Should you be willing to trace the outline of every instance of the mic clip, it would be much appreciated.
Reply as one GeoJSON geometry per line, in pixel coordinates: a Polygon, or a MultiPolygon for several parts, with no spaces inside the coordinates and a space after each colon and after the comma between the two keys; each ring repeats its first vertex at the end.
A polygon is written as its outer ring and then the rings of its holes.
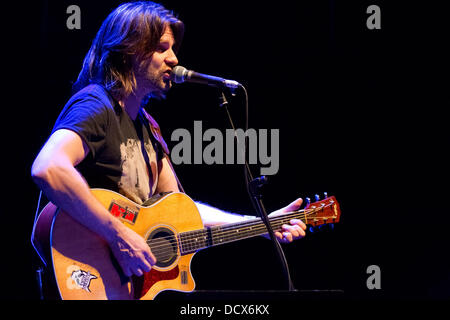
{"type": "Polygon", "coordinates": [[[253,196],[257,198],[261,198],[261,190],[260,192],[261,187],[267,184],[268,182],[268,178],[265,176],[261,176],[252,180],[249,184],[250,191],[253,196]]]}

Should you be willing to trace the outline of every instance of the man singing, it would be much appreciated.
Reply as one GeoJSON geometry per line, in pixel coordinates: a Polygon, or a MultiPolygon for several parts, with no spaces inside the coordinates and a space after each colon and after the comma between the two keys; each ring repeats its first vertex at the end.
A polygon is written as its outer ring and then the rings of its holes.
{"type": "MultiPolygon", "coordinates": [[[[176,53],[179,49],[184,29],[183,23],[161,5],[151,2],[123,3],[109,15],[100,28],[85,59],[77,81],[74,85],[74,93],[62,111],[49,138],[40,151],[32,165],[32,177],[48,199],[80,223],[106,241],[126,276],[140,276],[150,271],[156,260],[145,240],[110,214],[91,193],[90,188],[103,188],[118,192],[142,206],[152,195],[163,192],[180,192],[179,184],[167,156],[167,148],[161,137],[156,123],[141,106],[150,97],[164,98],[171,85],[171,70],[178,64],[176,53]]],[[[196,203],[205,226],[210,226],[242,221],[248,217],[221,211],[204,204],[196,203]]],[[[280,242],[289,242],[304,237],[306,226],[302,221],[294,219],[275,233],[280,242]]],[[[303,201],[299,198],[286,207],[276,211],[273,215],[298,209],[303,201]]]]}

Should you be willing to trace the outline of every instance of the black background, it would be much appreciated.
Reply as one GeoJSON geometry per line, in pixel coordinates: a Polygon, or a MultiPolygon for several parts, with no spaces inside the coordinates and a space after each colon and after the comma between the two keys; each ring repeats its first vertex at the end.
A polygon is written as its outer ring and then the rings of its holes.
{"type": "MultiPolygon", "coordinates": [[[[264,201],[269,212],[282,207],[298,197],[312,197],[325,191],[337,197],[342,209],[341,221],[333,231],[310,234],[304,239],[284,246],[295,287],[300,290],[343,290],[340,298],[446,299],[450,297],[450,264],[448,256],[448,146],[447,116],[444,109],[448,107],[448,83],[443,61],[448,55],[444,48],[444,9],[430,2],[415,3],[408,1],[301,1],[251,2],[231,1],[162,1],[163,6],[176,12],[187,27],[179,56],[180,65],[197,71],[236,80],[244,84],[249,92],[250,128],[280,129],[280,169],[264,189],[264,201]],[[381,31],[366,28],[367,7],[376,3],[381,9],[381,31]],[[366,268],[377,264],[381,269],[381,290],[368,290],[366,268]]],[[[4,145],[2,231],[2,299],[37,300],[38,295],[32,263],[35,259],[29,240],[39,191],[30,178],[30,168],[35,156],[47,138],[62,107],[70,96],[71,84],[77,77],[83,59],[100,24],[121,1],[35,1],[4,7],[3,75],[5,84],[2,101],[4,145]],[[81,8],[81,30],[68,30],[66,8],[75,3],[81,8]]],[[[268,239],[256,238],[199,252],[193,260],[192,271],[200,290],[284,290],[284,282],[276,256],[268,239]]],[[[149,110],[157,120],[170,147],[176,145],[169,138],[174,129],[185,128],[192,132],[194,120],[201,120],[204,128],[229,129],[225,112],[219,108],[216,89],[191,83],[173,87],[165,101],[154,103],[149,110]]],[[[176,165],[177,172],[189,196],[226,210],[252,214],[253,210],[245,190],[242,165],[176,165]]],[[[240,91],[231,102],[230,110],[238,127],[243,127],[244,113],[243,95],[240,91]]],[[[160,299],[171,299],[171,293],[162,293],[160,299]]],[[[258,174],[258,166],[252,166],[254,174],[258,174]]]]}

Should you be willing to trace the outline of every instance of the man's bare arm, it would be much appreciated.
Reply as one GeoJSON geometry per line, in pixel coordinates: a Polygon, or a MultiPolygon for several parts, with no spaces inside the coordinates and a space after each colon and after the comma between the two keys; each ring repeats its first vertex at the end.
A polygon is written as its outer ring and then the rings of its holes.
{"type": "MultiPolygon", "coordinates": [[[[196,204],[201,216],[204,225],[208,227],[209,226],[221,225],[230,223],[241,222],[255,217],[227,212],[196,200],[196,204]]],[[[301,238],[305,236],[306,225],[301,220],[293,219],[290,223],[282,226],[282,231],[276,231],[275,236],[282,242],[292,242],[293,240],[301,238]]],[[[175,176],[166,159],[163,159],[160,168],[157,192],[178,192],[177,182],[175,176]]],[[[271,217],[286,212],[299,209],[302,203],[302,199],[299,198],[287,206],[270,214],[271,217]]]]}
{"type": "Polygon", "coordinates": [[[81,162],[89,153],[89,148],[79,135],[70,130],[62,129],[53,133],[39,153],[32,166],[32,175],[33,179],[49,200],[87,228],[96,233],[108,242],[119,263],[122,267],[125,274],[129,276],[133,274],[140,275],[145,271],[149,271],[151,267],[156,261],[144,239],[131,230],[127,228],[118,220],[113,217],[92,194],[88,185],[75,166],[81,162]]]}

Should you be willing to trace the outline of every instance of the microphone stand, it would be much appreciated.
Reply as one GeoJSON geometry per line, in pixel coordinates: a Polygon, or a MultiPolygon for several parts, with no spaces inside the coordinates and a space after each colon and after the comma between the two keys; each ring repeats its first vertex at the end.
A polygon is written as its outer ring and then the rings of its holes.
{"type": "MultiPolygon", "coordinates": [[[[243,152],[245,166],[244,167],[244,172],[247,191],[250,197],[251,202],[254,208],[265,225],[271,240],[277,253],[285,275],[288,286],[288,291],[292,292],[296,290],[292,282],[287,261],[283,251],[279,242],[275,236],[266,210],[262,200],[261,187],[269,182],[266,176],[254,178],[246,158],[247,148],[247,142],[244,134],[244,148],[243,152]]],[[[228,103],[224,91],[221,90],[219,99],[220,107],[224,107],[227,113],[231,125],[237,140],[236,130],[228,108],[228,103]]],[[[247,101],[246,102],[246,130],[248,130],[248,96],[244,86],[240,85],[240,86],[245,92],[247,101]]],[[[231,92],[233,97],[235,95],[233,89],[231,92]]]]}

